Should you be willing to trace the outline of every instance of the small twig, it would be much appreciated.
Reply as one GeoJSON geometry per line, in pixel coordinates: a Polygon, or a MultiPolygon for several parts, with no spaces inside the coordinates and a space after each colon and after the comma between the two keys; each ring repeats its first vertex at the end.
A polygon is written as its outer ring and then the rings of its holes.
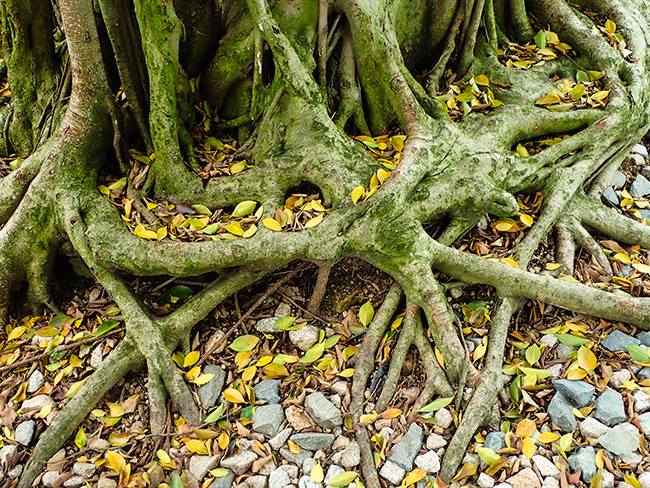
{"type": "Polygon", "coordinates": [[[290,301],[292,305],[293,305],[300,310],[310,315],[316,319],[327,325],[331,323],[319,316],[311,312],[305,308],[296,303],[294,300],[285,294],[281,292],[277,292],[286,299],[290,301]]]}
{"type": "Polygon", "coordinates": [[[0,373],[26,365],[36,361],[55,353],[59,353],[78,348],[80,346],[88,343],[92,343],[109,336],[117,334],[126,330],[126,327],[122,327],[108,332],[98,337],[91,337],[77,341],[73,343],[56,347],[51,351],[46,353],[42,353],[27,359],[22,360],[12,364],[0,367],[0,373]]]}
{"type": "Polygon", "coordinates": [[[307,266],[307,263],[303,263],[296,269],[288,273],[267,289],[262,295],[241,317],[234,325],[227,330],[223,337],[217,341],[215,343],[207,352],[203,354],[200,360],[196,364],[196,366],[200,366],[220,347],[245,320],[249,318],[252,313],[268,298],[272,295],[295,275],[295,273],[303,269],[307,266]]]}

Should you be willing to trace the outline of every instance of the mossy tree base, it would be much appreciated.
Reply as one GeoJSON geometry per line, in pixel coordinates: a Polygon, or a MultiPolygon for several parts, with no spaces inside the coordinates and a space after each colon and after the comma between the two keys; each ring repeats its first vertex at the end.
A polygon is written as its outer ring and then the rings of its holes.
{"type": "MultiPolygon", "coordinates": [[[[397,281],[366,333],[355,367],[352,399],[366,485],[379,486],[366,428],[358,422],[377,347],[394,312],[404,303],[406,316],[379,405],[389,405],[408,347],[418,348],[429,380],[415,406],[419,409],[436,395],[460,397],[466,384],[474,390],[443,460],[441,478],[452,478],[476,429],[489,419],[496,399],[508,326],[522,299],[528,298],[650,329],[650,299],[625,297],[526,271],[537,246],[556,230],[558,258],[571,273],[576,244],[597,254],[589,228],[618,240],[650,248],[650,227],[624,217],[600,204],[599,193],[632,147],[649,129],[648,27],[640,5],[628,0],[584,0],[582,6],[616,22],[631,52],[622,54],[591,30],[590,20],[561,0],[537,0],[525,3],[538,20],[575,49],[575,58],[552,61],[526,71],[507,68],[497,60],[496,45],[509,38],[527,42],[533,32],[522,1],[481,1],[409,2],[409,11],[429,12],[407,21],[403,2],[348,0],[292,2],[240,1],[218,11],[187,0],[157,5],[136,1],[134,11],[99,0],[101,15],[95,14],[91,0],[60,0],[60,15],[72,77],[70,101],[57,131],[0,183],[0,311],[5,321],[13,287],[27,282],[31,307],[54,307],[48,291],[54,259],[64,244],[74,250],[114,299],[126,318],[127,336],[41,437],[19,486],[26,488],[108,388],[131,369],[147,365],[151,430],[159,433],[165,425],[167,395],[187,421],[198,424],[201,419],[188,388],[171,360],[171,353],[184,342],[192,327],[225,298],[294,260],[312,261],[322,268],[310,309],[317,310],[332,265],[346,256],[358,256],[389,274],[397,281]],[[261,228],[253,238],[205,242],[147,241],[132,235],[110,202],[96,190],[98,171],[112,163],[131,178],[125,155],[130,143],[157,155],[143,189],[128,181],[131,197],[153,196],[223,208],[251,199],[264,205],[266,217],[271,217],[290,189],[306,181],[318,187],[331,210],[321,224],[294,234],[261,228]],[[195,163],[189,136],[193,117],[188,70],[195,74],[203,66],[202,92],[219,112],[233,117],[222,124],[251,137],[245,145],[252,168],[239,175],[203,182],[191,170],[195,163]],[[539,191],[546,196],[542,214],[512,254],[520,269],[459,251],[450,246],[488,213],[507,218],[519,210],[514,194],[539,191]],[[491,326],[488,352],[480,371],[473,367],[436,272],[464,282],[493,285],[499,297],[491,326]],[[211,272],[219,274],[215,281],[166,318],[155,318],[126,284],[122,276],[195,276],[211,272]],[[457,123],[449,120],[442,105],[434,99],[447,67],[463,79],[486,74],[503,105],[486,114],[470,114],[457,123]],[[552,74],[575,79],[576,70],[601,70],[609,99],[608,106],[553,113],[534,104],[553,87],[552,74]],[[378,163],[343,131],[379,134],[397,126],[407,137],[400,164],[370,199],[352,203],[352,190],[369,182],[378,163]],[[572,136],[526,159],[511,151],[520,142],[566,132],[572,136]],[[128,104],[118,108],[112,94],[122,85],[128,104]],[[435,360],[434,347],[444,356],[445,370],[435,360]],[[424,230],[437,221],[439,230],[432,236],[424,230]],[[421,85],[413,75],[429,70],[421,85]],[[114,60],[103,59],[113,48],[114,60]]],[[[38,100],[43,86],[14,95],[16,107],[38,100]]],[[[14,56],[31,47],[4,40],[3,48],[14,56]]]]}

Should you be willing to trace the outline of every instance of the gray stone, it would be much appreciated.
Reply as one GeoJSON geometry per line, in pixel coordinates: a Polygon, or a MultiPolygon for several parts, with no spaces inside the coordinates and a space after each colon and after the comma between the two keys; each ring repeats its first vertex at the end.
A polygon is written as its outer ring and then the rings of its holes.
{"type": "Polygon", "coordinates": [[[116,488],[117,486],[117,481],[111,478],[110,478],[103,476],[98,480],[97,487],[98,488],[116,488]]]}
{"type": "Polygon", "coordinates": [[[559,359],[563,359],[567,358],[570,354],[574,352],[576,350],[572,347],[562,343],[558,344],[556,348],[555,348],[558,360],[559,359]]]}
{"type": "Polygon", "coordinates": [[[449,410],[445,408],[441,408],[440,410],[436,411],[434,417],[438,426],[444,429],[448,428],[453,422],[453,417],[449,411],[449,410]]]}
{"type": "Polygon", "coordinates": [[[554,478],[550,477],[548,477],[543,480],[542,484],[542,488],[560,488],[560,484],[559,481],[554,478]]]}
{"type": "Polygon", "coordinates": [[[350,469],[360,464],[360,448],[357,442],[355,441],[349,444],[341,453],[340,463],[345,469],[350,469]]]}
{"type": "Polygon", "coordinates": [[[66,488],[75,488],[84,484],[85,483],[85,479],[81,476],[76,475],[71,477],[62,484],[66,488]]]}
{"type": "Polygon", "coordinates": [[[404,469],[389,460],[387,460],[382,467],[379,473],[380,476],[388,481],[394,485],[398,485],[403,479],[406,473],[404,469]]]}
{"type": "Polygon", "coordinates": [[[408,430],[397,443],[393,446],[391,455],[388,459],[393,463],[396,464],[407,471],[411,471],[413,468],[413,462],[418,453],[423,441],[423,429],[416,423],[412,423],[408,430]]]}
{"type": "Polygon", "coordinates": [[[488,433],[485,439],[484,446],[489,449],[494,450],[492,451],[497,452],[502,449],[506,447],[505,439],[506,435],[505,433],[498,431],[488,433]]]}
{"type": "Polygon", "coordinates": [[[564,367],[562,363],[557,363],[547,368],[548,371],[551,372],[552,378],[558,378],[561,376],[563,368],[564,367]]]}
{"type": "Polygon", "coordinates": [[[431,450],[426,453],[418,456],[415,458],[414,462],[417,467],[425,470],[429,473],[435,474],[440,471],[440,460],[438,456],[435,451],[431,450]]]}
{"type": "Polygon", "coordinates": [[[290,450],[286,448],[282,448],[279,452],[282,457],[288,461],[295,464],[302,464],[306,458],[312,458],[314,453],[311,451],[302,448],[300,453],[294,453],[290,451],[290,450]]]}
{"type": "Polygon", "coordinates": [[[45,381],[44,375],[36,368],[29,377],[27,384],[27,393],[33,393],[39,390],[43,385],[45,381]]]}
{"type": "Polygon", "coordinates": [[[646,379],[650,378],[650,367],[643,367],[643,368],[639,370],[636,374],[641,377],[646,379]]]}
{"type": "Polygon", "coordinates": [[[612,373],[610,377],[609,384],[616,388],[620,388],[623,384],[631,379],[631,372],[626,368],[612,373]]]}
{"type": "Polygon", "coordinates": [[[335,407],[333,403],[328,400],[321,392],[314,392],[307,396],[304,401],[305,408],[313,420],[321,427],[327,429],[332,429],[342,424],[343,421],[340,410],[335,407]]]}
{"type": "Polygon", "coordinates": [[[294,429],[287,427],[278,433],[272,438],[268,442],[272,449],[277,451],[283,446],[291,434],[294,429]]]}
{"type": "Polygon", "coordinates": [[[93,476],[96,471],[96,467],[94,463],[84,462],[75,462],[73,466],[73,472],[76,474],[85,478],[89,478],[93,476]]]}
{"type": "Polygon", "coordinates": [[[508,483],[502,482],[504,483],[500,483],[494,486],[494,488],[512,488],[512,486],[508,483]]]}
{"type": "Polygon", "coordinates": [[[309,475],[316,464],[318,464],[316,460],[312,458],[308,458],[303,461],[302,466],[302,472],[309,475]]]}
{"type": "Polygon", "coordinates": [[[608,451],[620,457],[628,455],[637,450],[639,446],[638,431],[632,424],[623,423],[613,427],[610,431],[604,434],[598,438],[599,443],[608,451]]]}
{"type": "Polygon", "coordinates": [[[280,317],[289,316],[292,314],[292,310],[289,304],[282,302],[281,302],[276,309],[274,313],[275,317],[280,317]]]}
{"type": "Polygon", "coordinates": [[[563,395],[574,407],[581,408],[591,404],[595,389],[592,385],[591,385],[583,381],[578,381],[563,379],[559,379],[557,380],[553,380],[553,384],[557,391],[563,395]]]}
{"type": "Polygon", "coordinates": [[[648,158],[648,150],[645,145],[641,144],[642,143],[638,143],[633,146],[631,153],[636,154],[638,154],[644,157],[644,158],[648,158]]]}
{"type": "Polygon", "coordinates": [[[299,488],[322,488],[323,485],[321,483],[317,483],[313,481],[309,475],[305,475],[300,478],[299,483],[299,488]]]}
{"type": "Polygon", "coordinates": [[[633,395],[634,399],[634,410],[639,413],[642,413],[650,410],[650,396],[645,393],[644,391],[639,389],[639,390],[635,391],[633,395]]]}
{"type": "Polygon", "coordinates": [[[41,479],[41,484],[46,487],[51,487],[58,479],[60,475],[60,471],[46,471],[43,475],[41,479]]]}
{"type": "Polygon", "coordinates": [[[630,154],[628,159],[636,165],[642,167],[646,165],[647,163],[646,158],[638,154],[630,154]]]}
{"type": "Polygon", "coordinates": [[[340,474],[345,472],[345,470],[339,466],[334,464],[330,465],[327,471],[324,479],[324,483],[327,485],[334,477],[340,474]]]}
{"type": "Polygon", "coordinates": [[[469,452],[464,455],[462,462],[464,464],[470,463],[473,464],[479,464],[480,462],[480,457],[475,453],[469,453],[469,452]]]}
{"type": "Polygon", "coordinates": [[[24,446],[28,446],[32,441],[35,429],[35,422],[32,420],[27,420],[18,425],[15,430],[14,440],[20,444],[24,446]]]}
{"type": "Polygon", "coordinates": [[[264,401],[268,404],[279,404],[281,400],[280,395],[279,389],[280,385],[279,381],[272,379],[265,379],[260,382],[254,387],[255,397],[256,401],[264,401]]]}
{"type": "Polygon", "coordinates": [[[431,433],[427,438],[426,443],[426,447],[430,450],[434,449],[436,450],[446,446],[448,442],[447,442],[445,438],[435,433],[431,433]]]}
{"type": "MultiPolygon", "coordinates": [[[[601,472],[603,476],[601,488],[614,488],[614,476],[611,472],[604,470],[601,471],[601,472]]],[[[647,487],[643,487],[641,488],[645,488],[647,487]]]]}
{"type": "Polygon", "coordinates": [[[347,437],[340,435],[335,439],[335,440],[331,448],[335,451],[340,451],[344,449],[350,444],[351,440],[347,437]]]}
{"type": "Polygon", "coordinates": [[[247,478],[246,483],[247,483],[249,488],[266,488],[267,484],[267,478],[266,476],[258,475],[254,475],[256,476],[251,476],[247,478]]]}
{"type": "Polygon", "coordinates": [[[650,347],[650,332],[646,331],[644,331],[637,335],[637,339],[641,342],[641,344],[647,347],[650,347]]]}
{"type": "Polygon", "coordinates": [[[235,473],[228,469],[228,473],[223,477],[215,478],[209,486],[209,488],[231,488],[235,478],[235,473]]]}
{"type": "Polygon", "coordinates": [[[618,190],[622,189],[625,186],[626,182],[626,175],[621,172],[617,170],[612,177],[609,183],[609,184],[613,189],[618,190]]]}
{"type": "Polygon", "coordinates": [[[611,428],[603,424],[594,418],[592,417],[588,417],[580,423],[580,431],[583,437],[587,437],[597,439],[604,434],[610,431],[611,428]]]}
{"type": "Polygon", "coordinates": [[[253,429],[257,432],[261,433],[270,437],[275,436],[278,432],[280,426],[285,419],[285,415],[282,406],[275,404],[269,405],[256,406],[253,416],[253,429]]]}
{"type": "Polygon", "coordinates": [[[292,343],[299,349],[303,351],[306,351],[318,341],[320,330],[319,328],[312,325],[305,325],[303,327],[289,331],[289,337],[292,343]]]}
{"type": "Polygon", "coordinates": [[[275,324],[279,317],[270,317],[261,319],[256,323],[254,327],[258,332],[267,333],[279,333],[283,331],[275,327],[275,324]]]}
{"type": "Polygon", "coordinates": [[[482,472],[479,476],[477,480],[477,483],[480,488],[491,488],[493,487],[495,483],[494,479],[490,476],[482,472]]]}
{"type": "Polygon", "coordinates": [[[650,488],[650,471],[646,471],[638,476],[638,480],[641,485],[642,488],[650,488]]]}
{"type": "Polygon", "coordinates": [[[189,470],[195,477],[200,483],[209,471],[217,467],[220,457],[219,455],[209,456],[203,456],[195,455],[190,457],[189,464],[189,470]]]}
{"type": "Polygon", "coordinates": [[[217,365],[211,364],[205,366],[203,369],[203,373],[208,374],[212,374],[215,376],[209,382],[199,387],[197,392],[200,400],[201,406],[206,410],[208,410],[215,406],[224,385],[226,377],[226,372],[220,367],[217,365]]]}
{"type": "Polygon", "coordinates": [[[13,479],[17,479],[21,475],[23,470],[23,466],[19,464],[10,470],[7,474],[8,477],[13,480],[13,479]]]}
{"type": "Polygon", "coordinates": [[[643,460],[643,457],[637,452],[632,452],[625,455],[620,456],[620,460],[624,463],[629,465],[634,471],[643,460]]]}
{"type": "Polygon", "coordinates": [[[618,197],[614,191],[611,187],[608,187],[603,191],[602,196],[605,200],[607,202],[614,206],[618,205],[619,201],[618,197]]]}
{"type": "Polygon", "coordinates": [[[535,472],[530,468],[526,468],[521,470],[515,475],[508,478],[507,482],[514,488],[540,488],[541,484],[535,472]]]}
{"type": "Polygon", "coordinates": [[[554,347],[558,342],[558,341],[557,337],[553,334],[544,334],[540,339],[540,343],[545,344],[550,348],[554,347]]]}
{"type": "Polygon", "coordinates": [[[335,438],[334,434],[322,433],[317,433],[300,433],[292,435],[290,439],[303,449],[312,450],[327,449],[331,448],[335,438]]]}
{"type": "Polygon", "coordinates": [[[560,478],[560,470],[556,467],[554,463],[547,458],[543,456],[539,455],[534,455],[531,459],[534,465],[538,470],[541,476],[545,478],[550,476],[551,477],[558,479],[560,478]]]}
{"type": "Polygon", "coordinates": [[[643,414],[639,416],[639,423],[643,431],[643,432],[646,436],[650,436],[650,412],[643,414]]]}
{"type": "Polygon", "coordinates": [[[0,466],[6,466],[9,461],[13,459],[17,452],[17,447],[9,443],[0,449],[0,466]]]}
{"type": "Polygon", "coordinates": [[[41,410],[45,406],[53,404],[54,402],[50,396],[42,394],[23,401],[20,409],[24,412],[37,412],[41,410]]]}
{"type": "Polygon", "coordinates": [[[101,365],[103,361],[103,352],[104,346],[100,344],[94,348],[91,354],[90,361],[90,366],[95,369],[98,369],[101,365]]]}
{"type": "Polygon", "coordinates": [[[289,476],[292,480],[296,480],[299,475],[299,473],[300,469],[294,464],[284,464],[280,466],[280,467],[286,471],[289,476]]]}
{"type": "Polygon", "coordinates": [[[577,426],[576,418],[573,412],[573,407],[569,402],[562,394],[558,392],[554,395],[549,404],[547,410],[552,422],[565,432],[571,432],[575,430],[577,426]]]}
{"type": "Polygon", "coordinates": [[[269,475],[268,482],[269,488],[284,488],[291,483],[291,480],[288,473],[280,467],[278,467],[269,475]]]}
{"type": "Polygon", "coordinates": [[[342,397],[346,395],[348,391],[348,382],[343,380],[342,380],[335,382],[331,387],[332,391],[342,397]]]}
{"type": "Polygon", "coordinates": [[[610,388],[606,388],[599,396],[595,413],[596,418],[606,425],[611,426],[615,425],[625,420],[626,417],[623,402],[622,395],[618,392],[610,388]]]}
{"type": "Polygon", "coordinates": [[[589,446],[590,447],[579,448],[575,454],[569,456],[568,460],[570,468],[575,472],[582,469],[582,480],[588,483],[597,472],[597,468],[595,460],[596,453],[593,447],[589,446]]]}
{"type": "Polygon", "coordinates": [[[605,340],[601,341],[601,345],[607,349],[611,352],[627,352],[625,346],[636,345],[641,345],[640,341],[634,337],[628,335],[617,329],[612,331],[605,340]]]}
{"type": "Polygon", "coordinates": [[[251,451],[241,451],[243,452],[234,455],[222,460],[220,466],[231,470],[237,475],[243,474],[245,472],[250,468],[254,461],[258,458],[257,454],[251,451]]]}

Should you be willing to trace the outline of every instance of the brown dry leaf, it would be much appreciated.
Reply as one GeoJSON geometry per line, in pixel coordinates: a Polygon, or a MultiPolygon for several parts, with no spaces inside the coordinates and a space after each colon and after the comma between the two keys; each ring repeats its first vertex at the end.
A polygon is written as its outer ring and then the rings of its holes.
{"type": "Polygon", "coordinates": [[[522,419],[517,426],[515,433],[516,436],[520,438],[531,437],[534,433],[536,429],[536,425],[534,421],[529,419],[522,419]]]}

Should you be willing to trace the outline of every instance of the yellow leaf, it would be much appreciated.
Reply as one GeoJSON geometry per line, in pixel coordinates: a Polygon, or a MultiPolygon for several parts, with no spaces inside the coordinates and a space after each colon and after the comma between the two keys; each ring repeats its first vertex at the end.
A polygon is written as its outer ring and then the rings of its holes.
{"type": "Polygon", "coordinates": [[[221,478],[226,476],[229,474],[229,470],[228,470],[224,468],[217,468],[215,469],[209,471],[209,472],[213,477],[217,478],[221,478]]]}
{"type": "Polygon", "coordinates": [[[630,258],[627,254],[620,252],[615,254],[612,258],[612,260],[620,262],[624,264],[632,264],[632,262],[630,258]]]}
{"type": "Polygon", "coordinates": [[[148,202],[146,205],[147,209],[150,210],[154,209],[158,207],[158,204],[152,202],[148,202]]]}
{"type": "Polygon", "coordinates": [[[137,236],[141,238],[150,240],[153,239],[158,239],[158,234],[155,232],[151,230],[146,229],[143,224],[139,224],[134,230],[133,233],[137,236]]]}
{"type": "Polygon", "coordinates": [[[380,184],[383,184],[387,178],[389,178],[392,172],[385,170],[381,168],[377,170],[377,177],[379,181],[380,184]]]}
{"type": "Polygon", "coordinates": [[[257,372],[257,370],[256,366],[249,366],[243,371],[242,376],[242,381],[248,382],[254,378],[257,372]]]}
{"type": "Polygon", "coordinates": [[[458,473],[451,481],[455,482],[465,478],[471,476],[476,473],[478,465],[473,463],[466,463],[458,473]]]}
{"type": "Polygon", "coordinates": [[[273,356],[263,356],[257,361],[256,366],[261,367],[265,366],[272,362],[273,358],[273,356]]]}
{"type": "Polygon", "coordinates": [[[282,227],[279,222],[274,219],[270,218],[264,218],[262,222],[265,227],[270,230],[278,232],[282,231],[282,227]]]}
{"type": "Polygon", "coordinates": [[[480,85],[489,86],[490,83],[488,77],[482,74],[474,77],[474,81],[475,83],[480,85]]]}
{"type": "Polygon", "coordinates": [[[495,223],[494,226],[498,231],[505,232],[515,232],[519,230],[520,230],[516,223],[511,221],[506,220],[502,220],[495,223]]]}
{"type": "Polygon", "coordinates": [[[650,274],[650,266],[644,264],[638,263],[631,264],[636,270],[646,274],[650,274]]]}
{"type": "Polygon", "coordinates": [[[591,350],[584,346],[581,346],[578,351],[578,362],[579,366],[591,374],[594,370],[597,364],[597,359],[595,355],[591,350]]]}
{"type": "Polygon", "coordinates": [[[588,375],[588,372],[580,368],[573,368],[575,369],[570,369],[567,373],[567,379],[572,380],[580,380],[584,378],[588,375]]]}
{"type": "Polygon", "coordinates": [[[197,439],[192,439],[186,442],[187,448],[192,452],[196,453],[200,455],[208,455],[208,450],[204,442],[197,439]]]}
{"type": "Polygon", "coordinates": [[[483,343],[479,345],[478,345],[473,352],[473,356],[472,357],[474,363],[484,356],[487,350],[487,345],[483,343]]]}
{"type": "Polygon", "coordinates": [[[229,388],[225,390],[224,389],[223,394],[224,398],[231,403],[238,404],[246,402],[242,395],[239,391],[233,388],[229,388]]]}
{"type": "Polygon", "coordinates": [[[529,419],[522,419],[517,426],[516,430],[515,435],[520,438],[529,437],[533,435],[536,429],[536,425],[534,421],[529,419]]]}
{"type": "MultiPolygon", "coordinates": [[[[111,468],[118,473],[120,473],[122,469],[126,466],[126,462],[122,455],[115,451],[106,451],[106,457],[111,468]]],[[[166,452],[165,454],[170,462],[171,460],[166,452]]]]}
{"type": "Polygon", "coordinates": [[[223,228],[231,234],[240,237],[242,237],[244,233],[243,229],[241,227],[238,222],[231,222],[223,227],[223,228]]]}
{"type": "Polygon", "coordinates": [[[258,228],[256,225],[252,224],[243,234],[242,237],[247,238],[252,237],[256,232],[258,228]]]}
{"type": "Polygon", "coordinates": [[[315,483],[321,483],[324,479],[324,474],[322,466],[318,462],[312,469],[310,473],[311,480],[315,483]]]}
{"type": "Polygon", "coordinates": [[[85,447],[87,443],[87,437],[83,429],[79,428],[74,440],[76,446],[81,449],[85,447]]]}
{"type": "Polygon", "coordinates": [[[287,442],[290,452],[291,452],[295,454],[299,454],[301,451],[300,447],[294,442],[290,440],[287,442]]]}
{"type": "Polygon", "coordinates": [[[529,437],[525,437],[522,442],[522,452],[529,460],[535,454],[536,450],[536,448],[533,440],[529,437]]]}
{"type": "Polygon", "coordinates": [[[440,350],[436,347],[435,346],[434,350],[436,358],[443,370],[446,370],[445,367],[444,357],[440,350]]]}
{"type": "Polygon", "coordinates": [[[604,25],[605,28],[608,33],[613,34],[616,32],[616,26],[615,22],[609,19],[607,19],[604,25]]]}
{"type": "Polygon", "coordinates": [[[526,226],[529,227],[534,223],[534,220],[530,215],[523,213],[519,216],[521,222],[526,226]]]}
{"type": "Polygon", "coordinates": [[[68,398],[73,398],[78,392],[82,387],[88,378],[88,377],[84,378],[84,379],[74,383],[70,388],[64,397],[68,398]]]}
{"type": "Polygon", "coordinates": [[[547,263],[546,265],[546,269],[549,270],[555,270],[560,268],[564,266],[564,264],[558,263],[547,263]]]}
{"type": "Polygon", "coordinates": [[[228,446],[230,442],[230,438],[226,432],[222,432],[219,436],[217,441],[220,448],[220,449],[225,450],[228,446]]]}
{"type": "Polygon", "coordinates": [[[195,364],[200,358],[200,351],[192,351],[186,355],[183,361],[183,367],[186,368],[191,366],[195,364]]]}
{"type": "Polygon", "coordinates": [[[416,483],[421,480],[427,475],[427,471],[421,468],[416,468],[408,474],[404,480],[403,485],[408,487],[409,486],[416,483]]]}
{"type": "Polygon", "coordinates": [[[391,408],[381,413],[379,416],[384,419],[390,419],[398,417],[403,413],[402,410],[395,408],[391,408]]]}
{"type": "Polygon", "coordinates": [[[506,257],[500,259],[500,262],[517,269],[521,269],[520,268],[518,264],[514,259],[506,257]]]}
{"type": "Polygon", "coordinates": [[[557,434],[552,432],[546,432],[539,435],[537,440],[542,443],[551,443],[556,441],[561,437],[557,434]]]}
{"type": "Polygon", "coordinates": [[[125,412],[123,407],[116,403],[108,402],[107,405],[109,408],[110,413],[108,414],[112,417],[119,417],[123,416],[125,412]]]}
{"type": "Polygon", "coordinates": [[[319,215],[307,221],[304,226],[305,228],[309,228],[314,227],[321,223],[324,217],[324,213],[320,213],[319,215]]]}
{"type": "Polygon", "coordinates": [[[365,192],[365,188],[361,186],[357,186],[352,190],[351,197],[354,204],[356,204],[361,198],[365,192]]]}
{"type": "Polygon", "coordinates": [[[18,326],[13,329],[9,334],[7,338],[7,341],[11,341],[16,339],[20,337],[27,329],[27,327],[25,326],[18,326]]]}
{"type": "Polygon", "coordinates": [[[262,370],[265,378],[281,378],[289,376],[289,373],[286,367],[282,365],[273,362],[265,366],[264,366],[262,370]]]}
{"type": "Polygon", "coordinates": [[[200,374],[195,378],[190,381],[194,384],[201,386],[208,383],[209,382],[214,378],[214,374],[200,374]]]}
{"type": "Polygon", "coordinates": [[[373,414],[362,414],[360,417],[360,423],[365,424],[370,424],[374,422],[380,416],[376,413],[371,413],[373,414]]]}
{"type": "Polygon", "coordinates": [[[598,452],[595,459],[596,465],[599,469],[603,469],[604,467],[604,450],[600,449],[598,452]]]}

